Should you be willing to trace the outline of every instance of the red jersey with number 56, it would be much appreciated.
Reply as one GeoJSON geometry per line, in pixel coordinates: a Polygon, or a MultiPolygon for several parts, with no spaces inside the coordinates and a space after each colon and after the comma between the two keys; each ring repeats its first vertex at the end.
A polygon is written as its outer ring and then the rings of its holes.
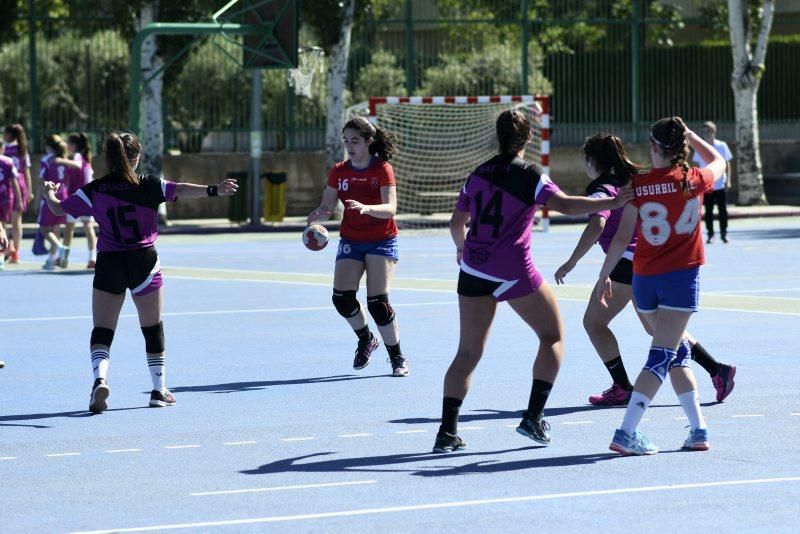
{"type": "Polygon", "coordinates": [[[397,235],[398,231],[394,218],[382,219],[367,215],[362,215],[357,210],[347,209],[346,200],[354,200],[366,205],[377,205],[383,203],[380,190],[383,186],[396,186],[392,167],[389,163],[379,158],[373,157],[366,168],[360,169],[354,168],[349,160],[335,164],[328,173],[327,185],[337,189],[339,198],[345,205],[340,231],[341,236],[352,241],[362,243],[368,243],[384,241],[397,235]]]}
{"type": "Polygon", "coordinates": [[[665,168],[656,168],[645,174],[636,175],[631,179],[637,197],[631,202],[638,208],[638,239],[634,255],[633,268],[636,275],[654,275],[699,266],[704,263],[704,249],[699,225],[703,195],[713,187],[713,175],[709,169],[690,168],[686,174],[689,186],[687,193],[683,191],[684,172],[679,166],[665,168]]]}

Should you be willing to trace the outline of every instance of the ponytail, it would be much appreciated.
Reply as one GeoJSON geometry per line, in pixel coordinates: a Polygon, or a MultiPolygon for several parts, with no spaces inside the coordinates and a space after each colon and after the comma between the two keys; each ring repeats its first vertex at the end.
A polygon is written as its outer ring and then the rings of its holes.
{"type": "Polygon", "coordinates": [[[505,169],[517,156],[520,150],[524,149],[530,138],[531,134],[531,125],[530,121],[526,115],[515,109],[510,109],[500,113],[497,118],[496,123],[496,132],[501,160],[492,174],[491,179],[492,183],[495,183],[505,171],[505,169]]]}
{"type": "Polygon", "coordinates": [[[28,142],[24,127],[18,123],[9,125],[4,128],[4,133],[10,135],[14,141],[19,145],[19,159],[24,160],[28,155],[28,142]]]}
{"type": "Polygon", "coordinates": [[[134,134],[123,132],[111,132],[106,138],[104,142],[104,149],[106,165],[106,174],[135,185],[139,185],[139,178],[134,169],[132,162],[138,158],[141,152],[141,145],[138,139],[134,134]]]}
{"type": "Polygon", "coordinates": [[[626,185],[634,175],[644,172],[644,167],[633,162],[628,155],[620,138],[610,134],[596,134],[586,139],[583,148],[584,156],[591,159],[597,169],[604,173],[612,172],[617,185],[626,185]]]}
{"type": "Polygon", "coordinates": [[[62,158],[66,158],[67,154],[67,145],[59,135],[54,134],[47,137],[45,141],[45,146],[50,149],[55,156],[62,158]]]}
{"type": "Polygon", "coordinates": [[[92,153],[88,138],[85,133],[81,132],[70,134],[67,141],[75,146],[78,152],[87,163],[91,164],[92,158],[92,153]]]}
{"type": "Polygon", "coordinates": [[[687,173],[689,169],[688,158],[690,152],[686,136],[687,128],[683,120],[677,116],[666,118],[662,118],[653,125],[651,132],[650,139],[661,149],[665,156],[670,157],[670,165],[680,167],[683,173],[683,180],[681,186],[684,195],[689,196],[691,188],[689,182],[687,173]]]}
{"type": "Polygon", "coordinates": [[[350,129],[357,131],[360,137],[367,141],[372,137],[373,141],[369,146],[369,150],[370,154],[388,162],[397,151],[398,138],[395,134],[379,126],[373,124],[367,119],[363,117],[357,117],[350,120],[344,125],[343,130],[350,129]]]}

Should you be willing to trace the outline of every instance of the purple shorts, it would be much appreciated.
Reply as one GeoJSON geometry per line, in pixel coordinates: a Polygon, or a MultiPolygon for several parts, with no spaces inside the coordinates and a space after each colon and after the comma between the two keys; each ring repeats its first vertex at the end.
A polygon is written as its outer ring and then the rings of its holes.
{"type": "Polygon", "coordinates": [[[57,216],[49,208],[43,199],[40,204],[38,223],[40,227],[52,227],[65,224],[66,220],[66,215],[57,216]]]}
{"type": "Polygon", "coordinates": [[[504,279],[483,273],[467,265],[462,261],[459,276],[457,293],[462,296],[473,297],[493,296],[499,302],[524,297],[538,290],[543,282],[543,276],[535,269],[531,269],[526,276],[515,279],[504,279]]]}

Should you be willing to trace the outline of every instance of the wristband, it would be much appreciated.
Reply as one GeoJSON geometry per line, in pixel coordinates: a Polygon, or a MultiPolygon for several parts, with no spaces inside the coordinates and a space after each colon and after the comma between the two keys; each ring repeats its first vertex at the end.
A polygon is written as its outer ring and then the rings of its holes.
{"type": "Polygon", "coordinates": [[[210,197],[214,197],[219,196],[218,190],[218,186],[216,185],[208,185],[207,188],[207,195],[210,197]]]}

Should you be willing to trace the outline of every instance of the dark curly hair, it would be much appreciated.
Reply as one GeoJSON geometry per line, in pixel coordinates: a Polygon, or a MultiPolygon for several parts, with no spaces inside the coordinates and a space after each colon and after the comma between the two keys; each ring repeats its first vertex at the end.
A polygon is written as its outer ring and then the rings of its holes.
{"type": "Polygon", "coordinates": [[[342,130],[349,129],[355,130],[365,141],[371,138],[374,140],[369,146],[370,154],[374,155],[388,162],[397,150],[397,146],[398,140],[395,134],[379,126],[372,124],[369,120],[364,117],[357,117],[347,121],[342,130]]]}
{"type": "Polygon", "coordinates": [[[644,167],[631,161],[620,138],[611,134],[599,133],[587,138],[582,148],[585,157],[591,158],[597,169],[605,173],[612,172],[616,182],[620,185],[626,185],[634,175],[644,172],[644,167]]]}

